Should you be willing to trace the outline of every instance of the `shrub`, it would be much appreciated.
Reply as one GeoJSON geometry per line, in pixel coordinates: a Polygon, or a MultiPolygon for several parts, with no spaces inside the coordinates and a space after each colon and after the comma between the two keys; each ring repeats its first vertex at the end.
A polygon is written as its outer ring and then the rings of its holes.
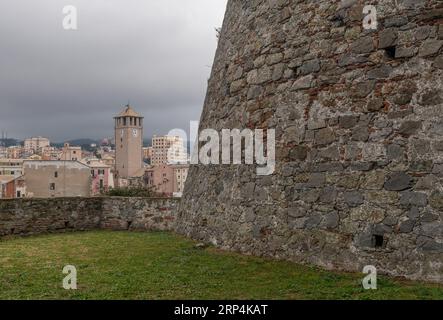
{"type": "Polygon", "coordinates": [[[149,188],[143,188],[137,187],[139,188],[131,187],[132,188],[126,187],[119,187],[115,188],[112,188],[107,192],[103,195],[109,196],[120,197],[143,197],[148,198],[155,197],[159,197],[159,195],[149,188]]]}

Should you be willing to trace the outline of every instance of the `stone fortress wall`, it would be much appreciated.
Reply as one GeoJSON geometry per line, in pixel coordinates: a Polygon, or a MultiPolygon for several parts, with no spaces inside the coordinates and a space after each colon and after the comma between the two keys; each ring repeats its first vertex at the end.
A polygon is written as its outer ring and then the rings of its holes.
{"type": "Polygon", "coordinates": [[[102,229],[111,230],[156,231],[172,230],[173,228],[178,200],[157,198],[153,199],[141,198],[102,197],[95,198],[64,198],[42,199],[16,199],[0,201],[0,237],[11,236],[25,236],[46,233],[95,230],[102,229]]]}
{"type": "Polygon", "coordinates": [[[375,265],[381,273],[443,283],[443,2],[438,0],[369,0],[365,1],[313,0],[229,0],[227,10],[205,102],[200,129],[276,128],[276,172],[270,176],[256,176],[255,166],[196,165],[191,168],[178,215],[177,231],[190,237],[212,243],[224,249],[318,265],[330,269],[361,271],[365,265],[375,265]],[[378,29],[366,31],[362,26],[364,4],[377,7],[378,29]]]}

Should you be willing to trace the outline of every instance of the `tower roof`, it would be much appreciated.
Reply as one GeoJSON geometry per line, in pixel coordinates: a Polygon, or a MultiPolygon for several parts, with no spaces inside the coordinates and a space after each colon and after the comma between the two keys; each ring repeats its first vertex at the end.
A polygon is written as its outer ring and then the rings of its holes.
{"type": "Polygon", "coordinates": [[[144,118],[138,114],[138,113],[134,111],[132,107],[128,104],[129,105],[126,105],[124,110],[118,114],[115,118],[124,117],[135,117],[144,118]]]}

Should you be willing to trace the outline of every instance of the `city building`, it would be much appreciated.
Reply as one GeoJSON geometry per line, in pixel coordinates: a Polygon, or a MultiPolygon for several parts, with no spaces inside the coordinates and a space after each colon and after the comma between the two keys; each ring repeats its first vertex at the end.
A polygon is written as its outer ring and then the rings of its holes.
{"type": "Polygon", "coordinates": [[[24,176],[26,185],[27,197],[43,198],[58,197],[89,197],[91,194],[91,184],[92,180],[90,167],[77,161],[40,161],[24,160],[24,176]]]}
{"type": "Polygon", "coordinates": [[[184,188],[189,169],[189,165],[185,164],[180,165],[164,165],[154,166],[150,167],[145,170],[145,180],[147,187],[152,188],[156,192],[165,196],[175,196],[180,197],[184,190],[184,188]]]}
{"type": "Polygon", "coordinates": [[[143,157],[144,161],[150,164],[151,162],[152,157],[153,153],[153,148],[151,147],[144,147],[143,150],[143,157]]]}
{"type": "Polygon", "coordinates": [[[41,152],[41,149],[45,147],[49,147],[50,145],[50,140],[46,138],[40,137],[31,137],[33,138],[28,138],[24,140],[24,149],[28,151],[32,151],[33,153],[37,153],[41,152]]]}
{"type": "Polygon", "coordinates": [[[11,146],[7,148],[7,158],[12,159],[20,159],[24,157],[25,155],[24,148],[20,146],[11,146]]]}
{"type": "Polygon", "coordinates": [[[9,176],[16,177],[20,176],[24,174],[23,165],[23,159],[0,159],[0,175],[3,176],[9,176]]]}
{"type": "Polygon", "coordinates": [[[171,164],[187,163],[188,159],[187,154],[185,150],[184,143],[183,139],[179,136],[169,136],[154,136],[152,139],[152,152],[151,165],[156,166],[158,165],[171,164]]]}
{"type": "Polygon", "coordinates": [[[115,142],[116,146],[115,169],[115,173],[118,178],[118,184],[124,184],[124,181],[120,181],[120,179],[126,179],[140,175],[143,176],[143,168],[144,168],[142,159],[143,133],[143,117],[134,111],[131,106],[127,105],[123,111],[114,118],[115,122],[115,142]]]}
{"type": "Polygon", "coordinates": [[[14,176],[0,176],[0,199],[5,199],[22,198],[26,196],[26,187],[25,182],[23,176],[16,177],[14,176]]]}
{"type": "Polygon", "coordinates": [[[114,179],[113,175],[111,171],[112,167],[105,164],[102,160],[98,159],[84,159],[82,162],[90,167],[91,175],[91,195],[94,196],[102,194],[110,190],[109,189],[114,187],[114,179]]]}
{"type": "Polygon", "coordinates": [[[91,171],[91,175],[92,179],[91,186],[91,193],[93,196],[102,194],[109,191],[110,188],[113,188],[113,176],[111,173],[111,168],[105,164],[97,163],[93,163],[89,165],[91,171]]]}
{"type": "Polygon", "coordinates": [[[187,177],[188,176],[189,166],[188,164],[181,164],[183,165],[177,164],[179,165],[173,165],[175,177],[175,191],[173,192],[177,193],[182,194],[184,190],[187,177]]]}
{"type": "Polygon", "coordinates": [[[70,144],[69,143],[65,143],[61,153],[60,158],[59,160],[68,161],[80,161],[82,158],[82,148],[77,146],[70,146],[70,144]]]}
{"type": "Polygon", "coordinates": [[[0,159],[5,158],[7,158],[8,153],[7,152],[7,148],[3,146],[0,145],[0,159]]]}
{"type": "Polygon", "coordinates": [[[106,153],[102,155],[102,162],[112,168],[116,167],[115,166],[115,155],[110,153],[106,153]]]}
{"type": "Polygon", "coordinates": [[[62,155],[62,151],[54,147],[49,146],[47,147],[43,147],[41,152],[42,160],[57,160],[61,159],[62,155]]]}

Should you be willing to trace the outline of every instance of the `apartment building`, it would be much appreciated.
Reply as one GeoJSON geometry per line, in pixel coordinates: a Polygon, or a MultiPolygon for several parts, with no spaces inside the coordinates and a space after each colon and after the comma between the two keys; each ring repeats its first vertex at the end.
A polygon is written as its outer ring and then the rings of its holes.
{"type": "Polygon", "coordinates": [[[92,179],[91,184],[91,195],[96,196],[94,195],[99,195],[109,191],[109,189],[114,187],[113,178],[111,171],[111,167],[101,163],[93,163],[89,165],[91,171],[91,175],[92,179]]]}
{"type": "Polygon", "coordinates": [[[42,160],[59,160],[62,156],[62,151],[54,147],[49,146],[41,148],[41,152],[42,160]]]}
{"type": "Polygon", "coordinates": [[[94,196],[102,194],[110,190],[109,189],[114,187],[114,179],[112,171],[112,167],[104,163],[102,160],[93,158],[91,159],[85,159],[81,162],[85,164],[90,168],[91,176],[91,195],[94,196]]]}
{"type": "Polygon", "coordinates": [[[176,193],[182,194],[184,190],[185,184],[188,174],[189,169],[189,165],[185,164],[183,165],[174,165],[173,167],[174,169],[176,189],[176,193]]]}
{"type": "Polygon", "coordinates": [[[28,138],[24,140],[24,149],[28,151],[31,151],[35,153],[41,152],[41,149],[45,147],[49,147],[50,145],[50,140],[46,138],[42,137],[31,137],[33,138],[28,138]]]}
{"type": "Polygon", "coordinates": [[[6,154],[7,158],[12,159],[20,159],[24,157],[25,155],[25,150],[23,147],[19,146],[11,146],[7,148],[7,152],[6,154]]]}
{"type": "Polygon", "coordinates": [[[3,176],[9,176],[16,177],[20,176],[24,174],[23,165],[24,160],[22,159],[0,159],[0,175],[3,176]]]}
{"type": "Polygon", "coordinates": [[[7,158],[7,148],[3,146],[0,145],[0,159],[5,158],[7,158]]]}
{"type": "Polygon", "coordinates": [[[152,139],[152,146],[151,165],[155,166],[167,164],[174,164],[187,163],[188,159],[187,154],[185,150],[184,143],[183,139],[179,136],[154,136],[152,139]]]}
{"type": "Polygon", "coordinates": [[[143,147],[143,157],[144,161],[148,161],[146,162],[150,163],[153,155],[153,148],[151,147],[143,147]]]}

